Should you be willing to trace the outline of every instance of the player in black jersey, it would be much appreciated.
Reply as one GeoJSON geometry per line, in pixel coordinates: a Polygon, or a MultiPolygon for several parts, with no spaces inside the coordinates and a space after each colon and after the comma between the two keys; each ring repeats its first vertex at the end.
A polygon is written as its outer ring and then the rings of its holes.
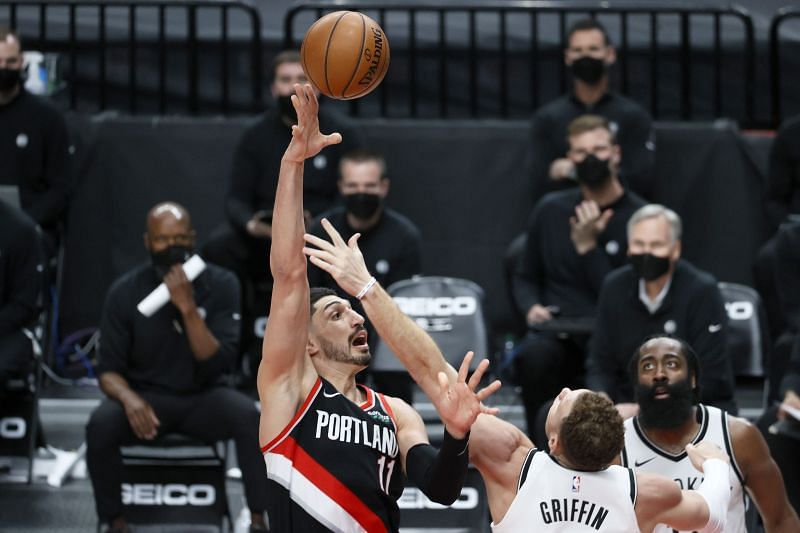
{"type": "MultiPolygon", "coordinates": [[[[371,361],[363,317],[354,311],[348,301],[325,289],[309,290],[304,252],[304,226],[302,196],[303,162],[342,138],[337,132],[326,136],[319,131],[316,96],[310,86],[296,85],[292,99],[299,121],[292,129],[292,139],[282,159],[273,216],[270,264],[274,280],[271,310],[265,334],[257,382],[261,403],[260,439],[269,477],[283,489],[272,491],[275,500],[270,507],[270,526],[277,531],[312,533],[317,531],[378,532],[399,530],[399,512],[396,502],[402,492],[401,473],[406,473],[432,500],[449,505],[459,496],[468,463],[466,446],[470,427],[481,412],[495,412],[480,403],[500,386],[498,381],[476,393],[475,389],[489,363],[483,360],[468,382],[466,378],[472,354],[466,356],[456,379],[451,380],[442,372],[439,386],[431,398],[446,428],[442,449],[430,447],[422,419],[407,403],[356,384],[355,375],[371,361]]],[[[391,326],[404,341],[393,349],[413,350],[416,356],[443,357],[434,343],[414,322],[403,315],[391,326]]],[[[368,315],[375,279],[369,277],[357,288],[350,287],[349,292],[364,302],[368,315]]],[[[340,239],[335,244],[357,250],[358,233],[346,243],[340,239]]],[[[318,250],[311,260],[319,267],[324,262],[325,250],[318,250]]],[[[338,236],[327,221],[322,222],[328,234],[338,236]]]]}

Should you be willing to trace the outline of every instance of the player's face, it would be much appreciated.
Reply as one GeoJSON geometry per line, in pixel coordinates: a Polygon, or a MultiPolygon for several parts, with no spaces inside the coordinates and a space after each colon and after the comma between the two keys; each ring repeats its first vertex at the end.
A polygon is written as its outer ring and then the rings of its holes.
{"type": "Polygon", "coordinates": [[[11,36],[9,36],[4,40],[0,42],[0,68],[21,70],[22,66],[22,56],[19,42],[11,36]]]}
{"type": "Polygon", "coordinates": [[[547,435],[559,431],[564,418],[568,416],[576,399],[583,393],[590,392],[586,389],[581,389],[573,390],[565,387],[554,400],[546,419],[545,430],[547,435]]]}
{"type": "Polygon", "coordinates": [[[291,96],[294,92],[294,85],[307,83],[307,78],[300,63],[286,62],[277,66],[274,79],[271,88],[273,97],[284,96],[291,96]]]}
{"type": "Polygon", "coordinates": [[[316,302],[314,315],[312,317],[312,336],[319,346],[321,352],[328,360],[354,364],[358,366],[367,366],[371,359],[367,332],[364,326],[364,319],[360,314],[353,310],[349,302],[336,296],[326,296],[316,302]]]}
{"type": "Polygon", "coordinates": [[[606,45],[604,35],[600,30],[594,29],[583,30],[575,31],[570,38],[567,49],[565,53],[565,64],[570,65],[577,59],[584,57],[591,57],[602,60],[607,64],[612,64],[615,60],[615,53],[613,47],[606,45]]]}
{"type": "Polygon", "coordinates": [[[658,216],[642,220],[632,226],[629,238],[628,253],[634,255],[650,253],[655,256],[669,258],[673,263],[679,259],[681,250],[679,241],[673,239],[671,227],[665,216],[658,216]]]}
{"type": "Polygon", "coordinates": [[[590,153],[600,160],[609,161],[613,173],[617,169],[620,161],[620,150],[618,145],[613,144],[610,132],[604,128],[595,128],[595,129],[571,136],[569,139],[569,149],[567,153],[568,158],[575,164],[581,163],[590,153]]]}
{"type": "Polygon", "coordinates": [[[683,355],[680,343],[674,339],[658,338],[650,341],[641,348],[637,369],[640,386],[653,387],[654,396],[656,400],[669,398],[669,386],[686,380],[689,374],[687,361],[683,355]]]}
{"type": "Polygon", "coordinates": [[[343,196],[360,193],[375,194],[384,198],[388,192],[388,180],[381,178],[381,167],[379,163],[375,161],[354,162],[346,160],[341,164],[339,186],[340,192],[343,196]]]}

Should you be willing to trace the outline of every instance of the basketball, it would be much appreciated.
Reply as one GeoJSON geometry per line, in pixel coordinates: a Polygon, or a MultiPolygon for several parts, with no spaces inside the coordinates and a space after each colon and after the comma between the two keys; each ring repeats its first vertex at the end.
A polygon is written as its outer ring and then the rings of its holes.
{"type": "Polygon", "coordinates": [[[306,33],[301,46],[301,62],[307,78],[322,94],[335,99],[347,100],[361,97],[369,93],[377,87],[385,76],[390,60],[389,43],[383,30],[374,20],[361,13],[349,11],[337,11],[326,15],[315,22],[306,33]]]}

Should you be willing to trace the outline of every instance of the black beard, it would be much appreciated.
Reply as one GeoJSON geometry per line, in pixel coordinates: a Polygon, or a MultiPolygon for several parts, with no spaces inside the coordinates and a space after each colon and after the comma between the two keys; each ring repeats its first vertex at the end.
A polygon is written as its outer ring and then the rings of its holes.
{"type": "Polygon", "coordinates": [[[636,387],[636,397],[640,408],[638,418],[642,426],[646,428],[665,429],[670,429],[678,427],[686,422],[691,416],[694,403],[694,393],[688,378],[670,385],[665,383],[651,386],[639,384],[636,387]],[[655,390],[658,386],[666,388],[669,395],[667,399],[655,399],[655,390]]]}
{"type": "Polygon", "coordinates": [[[331,342],[324,338],[320,338],[319,342],[325,357],[329,360],[337,362],[347,363],[359,366],[368,366],[371,361],[372,356],[370,351],[355,355],[351,352],[352,346],[349,342],[346,346],[336,346],[331,342]]]}

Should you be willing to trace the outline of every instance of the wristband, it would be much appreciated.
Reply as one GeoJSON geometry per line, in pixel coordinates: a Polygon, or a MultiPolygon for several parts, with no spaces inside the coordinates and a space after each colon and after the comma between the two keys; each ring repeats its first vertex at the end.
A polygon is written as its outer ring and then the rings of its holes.
{"type": "Polygon", "coordinates": [[[356,299],[361,300],[367,293],[375,284],[377,282],[375,277],[371,277],[370,279],[364,286],[356,295],[356,299]]]}

